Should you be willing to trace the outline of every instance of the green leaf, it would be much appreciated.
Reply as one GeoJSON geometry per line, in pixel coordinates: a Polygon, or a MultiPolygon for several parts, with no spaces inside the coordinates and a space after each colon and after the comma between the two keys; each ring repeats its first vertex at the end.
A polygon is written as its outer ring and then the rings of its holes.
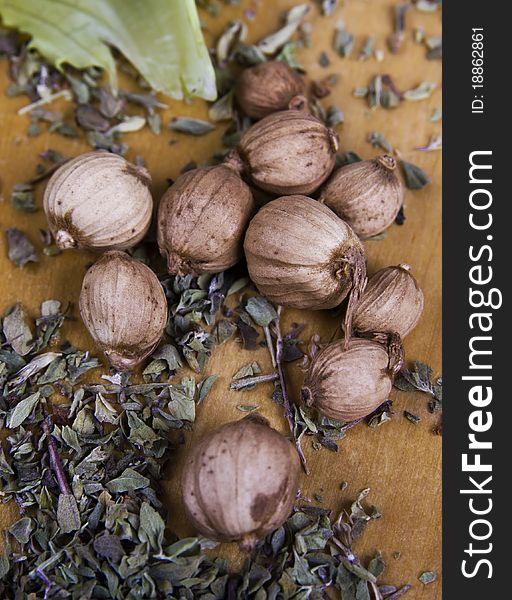
{"type": "Polygon", "coordinates": [[[20,426],[29,416],[40,398],[40,393],[37,392],[18,402],[12,411],[8,415],[6,424],[8,428],[14,429],[20,426]]]}
{"type": "Polygon", "coordinates": [[[28,354],[33,347],[33,335],[28,322],[27,316],[21,304],[17,304],[14,308],[3,320],[3,330],[6,340],[19,355],[24,356],[28,354]]]}
{"type": "Polygon", "coordinates": [[[259,409],[260,407],[257,405],[237,405],[237,409],[243,412],[252,412],[259,409]]]}
{"type": "Polygon", "coordinates": [[[199,395],[198,402],[199,403],[203,402],[206,397],[209,393],[213,385],[217,378],[217,375],[211,375],[199,383],[198,387],[199,391],[199,395]]]}
{"type": "Polygon", "coordinates": [[[427,174],[418,166],[406,161],[402,160],[401,159],[400,164],[404,178],[407,188],[415,190],[421,189],[431,182],[427,174]]]}
{"type": "Polygon", "coordinates": [[[216,100],[215,74],[203,38],[194,0],[182,0],[178,2],[165,0],[68,0],[0,0],[0,11],[4,25],[18,29],[32,36],[30,46],[36,49],[60,69],[66,63],[81,70],[93,66],[102,67],[109,76],[113,90],[117,90],[117,80],[115,63],[109,46],[114,46],[132,63],[155,91],[163,92],[176,99],[181,99],[186,95],[200,96],[208,100],[216,100]]]}
{"type": "Polygon", "coordinates": [[[374,575],[377,578],[382,574],[385,568],[385,564],[381,554],[379,552],[370,562],[368,566],[368,571],[374,575]]]}
{"type": "Polygon", "coordinates": [[[247,364],[243,366],[233,375],[232,379],[236,381],[239,380],[256,375],[261,373],[261,369],[259,365],[256,361],[247,364]]]}
{"type": "Polygon", "coordinates": [[[147,541],[153,550],[159,551],[161,548],[164,536],[165,524],[159,513],[146,502],[144,502],[140,509],[139,539],[143,542],[147,541]]]}
{"type": "Polygon", "coordinates": [[[127,419],[130,432],[128,438],[134,445],[143,447],[150,446],[158,440],[158,436],[152,428],[147,425],[144,421],[137,416],[135,412],[129,411],[127,413],[127,419]]]}
{"type": "Polygon", "coordinates": [[[109,401],[105,399],[101,393],[96,394],[95,406],[95,410],[94,414],[97,420],[101,422],[105,422],[110,423],[116,425],[119,419],[119,416],[115,408],[109,401]]]}
{"type": "Polygon", "coordinates": [[[266,327],[274,320],[278,318],[278,314],[272,304],[264,298],[259,296],[255,296],[248,299],[245,309],[256,323],[262,327],[266,327]]]}
{"type": "Polygon", "coordinates": [[[20,544],[26,544],[30,539],[30,535],[33,529],[32,519],[28,517],[24,517],[19,520],[12,525],[8,530],[11,535],[13,535],[20,544]]]}
{"type": "Polygon", "coordinates": [[[4,476],[9,475],[13,475],[14,473],[13,469],[12,468],[7,461],[3,447],[2,447],[0,443],[0,475],[4,476]]]}
{"type": "Polygon", "coordinates": [[[169,386],[169,391],[171,399],[168,405],[169,410],[172,416],[176,419],[184,420],[193,422],[195,419],[195,403],[194,399],[195,389],[195,381],[191,379],[183,379],[181,384],[178,386],[173,385],[169,386]]]}
{"type": "Polygon", "coordinates": [[[93,545],[94,549],[99,555],[111,559],[115,564],[124,556],[124,551],[121,542],[117,536],[108,533],[104,533],[95,539],[93,545]]]}
{"type": "MultiPolygon", "coordinates": [[[[185,117],[176,117],[168,124],[171,130],[195,136],[202,136],[214,130],[215,126],[208,122],[200,119],[185,117]]],[[[197,293],[196,289],[190,292],[197,293]]]]}
{"type": "Polygon", "coordinates": [[[80,515],[75,497],[71,494],[61,493],[58,500],[57,519],[61,532],[62,533],[68,533],[80,529],[80,515]]]}
{"type": "Polygon", "coordinates": [[[180,369],[183,365],[181,358],[177,349],[173,345],[169,344],[165,344],[161,346],[153,353],[152,358],[155,360],[164,360],[167,364],[167,369],[170,371],[176,371],[180,369]]]}
{"type": "Polygon", "coordinates": [[[106,484],[107,489],[112,493],[120,493],[130,491],[134,491],[140,489],[146,488],[150,485],[150,480],[131,468],[127,468],[119,477],[111,481],[106,484]]]}
{"type": "Polygon", "coordinates": [[[9,553],[9,549],[7,547],[0,555],[0,581],[7,575],[10,569],[9,553]]]}

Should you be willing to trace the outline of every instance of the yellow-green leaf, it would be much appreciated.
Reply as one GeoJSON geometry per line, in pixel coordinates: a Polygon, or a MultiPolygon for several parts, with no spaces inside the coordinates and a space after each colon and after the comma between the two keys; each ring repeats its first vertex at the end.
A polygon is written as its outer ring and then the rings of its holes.
{"type": "Polygon", "coordinates": [[[113,91],[117,89],[116,69],[110,47],[116,47],[138,70],[154,90],[163,92],[176,99],[182,99],[186,95],[196,95],[212,101],[216,98],[215,74],[203,38],[194,0],[23,0],[0,0],[0,13],[6,26],[15,28],[32,36],[30,46],[35,48],[58,68],[65,64],[81,69],[93,66],[101,67],[108,73],[113,91]]]}

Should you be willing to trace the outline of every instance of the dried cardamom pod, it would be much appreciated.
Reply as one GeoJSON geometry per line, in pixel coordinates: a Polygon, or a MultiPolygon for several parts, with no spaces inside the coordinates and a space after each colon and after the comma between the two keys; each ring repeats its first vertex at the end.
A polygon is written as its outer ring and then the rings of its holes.
{"type": "Polygon", "coordinates": [[[305,90],[304,81],[298,73],[282,61],[276,60],[262,63],[243,70],[237,81],[235,88],[235,96],[238,104],[244,113],[253,119],[260,119],[271,113],[297,107],[297,96],[301,96],[305,90]]]}
{"type": "Polygon", "coordinates": [[[126,249],[134,246],[143,238],[149,227],[152,214],[153,203],[149,187],[151,179],[148,171],[127,161],[120,156],[106,152],[89,152],[64,163],[53,175],[46,186],[43,202],[49,225],[58,247],[62,249],[77,247],[91,250],[126,249]]]}
{"type": "Polygon", "coordinates": [[[366,267],[363,247],[358,237],[347,224],[321,203],[304,196],[294,195],[279,198],[266,204],[252,220],[246,234],[244,246],[250,277],[263,295],[276,304],[304,309],[324,309],[336,307],[348,296],[349,300],[344,324],[350,332],[352,315],[366,281],[366,267]]]}
{"type": "Polygon", "coordinates": [[[403,203],[404,191],[396,170],[397,164],[396,160],[390,155],[382,155],[373,160],[367,160],[354,163],[342,167],[333,174],[323,187],[320,196],[320,201],[333,210],[338,216],[346,221],[361,238],[367,238],[379,234],[393,223],[403,203]]]}
{"type": "Polygon", "coordinates": [[[353,323],[354,329],[360,332],[397,332],[403,339],[415,327],[422,313],[424,304],[424,298],[423,294],[410,270],[410,266],[406,264],[383,268],[370,277],[354,314],[353,323]]]}
{"type": "Polygon", "coordinates": [[[345,341],[341,340],[325,345],[318,353],[313,356],[305,377],[301,393],[302,399],[308,406],[312,406],[328,417],[337,420],[348,422],[362,418],[368,415],[387,399],[392,387],[393,378],[403,364],[403,351],[398,336],[391,338],[388,345],[373,340],[353,338],[345,349],[345,341]]]}
{"type": "Polygon", "coordinates": [[[211,539],[219,541],[238,541],[242,550],[251,551],[258,541],[270,532],[280,527],[290,514],[297,494],[300,470],[300,461],[294,446],[282,435],[270,427],[268,421],[259,415],[253,414],[239,421],[228,423],[207,435],[191,449],[184,466],[182,477],[182,492],[187,515],[199,533],[211,539]]]}
{"type": "Polygon", "coordinates": [[[82,320],[95,342],[105,354],[111,365],[118,370],[131,370],[152,352],[162,337],[167,321],[167,300],[159,280],[150,268],[121,251],[108,251],[86,272],[81,291],[79,305],[82,320]]]}
{"type": "Polygon", "coordinates": [[[267,191],[283,195],[312,193],[324,182],[334,167],[339,143],[337,134],[314,116],[301,110],[288,110],[271,114],[254,124],[243,134],[236,151],[231,151],[226,158],[227,163],[242,171],[246,171],[255,185],[267,191]]]}
{"type": "Polygon", "coordinates": [[[224,164],[212,167],[194,169],[182,174],[165,193],[159,205],[157,234],[160,251],[167,259],[168,269],[171,274],[185,274],[192,273],[196,275],[207,272],[220,272],[232,266],[239,261],[243,254],[242,242],[247,225],[254,209],[253,197],[249,188],[235,170],[224,164]]]}

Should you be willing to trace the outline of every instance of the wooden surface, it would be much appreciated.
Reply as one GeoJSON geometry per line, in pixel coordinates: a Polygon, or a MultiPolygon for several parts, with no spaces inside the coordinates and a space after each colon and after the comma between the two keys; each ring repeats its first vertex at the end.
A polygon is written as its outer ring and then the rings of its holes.
{"type": "MultiPolygon", "coordinates": [[[[342,76],[325,105],[339,104],[345,112],[345,124],[339,128],[342,149],[355,151],[367,159],[379,153],[366,142],[367,133],[380,130],[406,158],[425,168],[433,183],[420,192],[406,192],[406,222],[402,227],[392,226],[385,240],[366,243],[370,273],[384,266],[408,262],[425,293],[425,311],[415,331],[405,341],[407,357],[428,362],[439,375],[441,366],[441,153],[414,151],[440,131],[440,124],[428,121],[434,109],[441,106],[440,90],[436,90],[428,101],[402,103],[398,109],[369,111],[365,101],[352,96],[353,87],[367,85],[372,75],[390,73],[400,89],[409,89],[424,81],[441,82],[441,63],[425,60],[425,48],[413,42],[413,27],[422,25],[428,35],[440,35],[440,14],[430,15],[411,10],[407,17],[407,37],[400,55],[389,55],[385,41],[391,30],[393,3],[388,0],[351,0],[338,9],[336,17],[343,17],[348,30],[357,34],[353,58],[343,60],[334,55],[331,44],[335,18],[322,18],[315,2],[308,19],[313,25],[313,48],[297,52],[311,80],[336,72],[342,76]],[[372,34],[385,54],[384,62],[355,60],[367,34],[372,34]],[[331,58],[331,66],[322,69],[317,61],[322,50],[331,58]]],[[[305,496],[322,495],[323,505],[338,511],[366,487],[371,487],[370,501],[384,514],[379,521],[372,522],[356,548],[363,558],[381,549],[387,562],[386,583],[415,585],[406,597],[410,600],[441,599],[441,579],[425,587],[416,579],[423,570],[441,571],[441,437],[431,433],[439,418],[428,413],[426,396],[392,391],[394,420],[373,431],[364,424],[352,429],[336,454],[326,450],[314,451],[308,439],[304,444],[312,475],[302,478],[302,492],[305,496]],[[416,427],[402,416],[406,408],[422,418],[416,427]],[[394,551],[402,552],[399,561],[391,557],[394,551]],[[344,492],[339,489],[342,481],[349,482],[344,492]]],[[[85,267],[93,256],[73,250],[52,258],[41,256],[40,263],[27,265],[22,271],[8,261],[3,230],[13,225],[25,231],[40,250],[38,229],[46,226],[43,211],[28,215],[14,210],[8,202],[12,186],[33,176],[39,152],[51,147],[71,157],[89,149],[84,140],[67,140],[55,134],[45,134],[33,139],[27,138],[28,117],[15,115],[18,108],[26,104],[26,98],[9,99],[0,94],[0,176],[3,198],[0,204],[0,311],[19,300],[35,315],[42,300],[53,298],[76,305],[85,267]]],[[[239,367],[256,358],[266,373],[271,367],[265,351],[242,352],[234,340],[215,350],[206,372],[220,375],[211,394],[199,409],[193,433],[187,436],[186,445],[171,458],[165,485],[172,527],[182,534],[193,533],[184,518],[179,491],[179,470],[190,443],[224,422],[242,417],[237,404],[257,404],[277,429],[286,433],[286,425],[278,407],[268,399],[270,388],[262,385],[253,391],[239,393],[227,390],[231,376],[239,367]]],[[[164,131],[158,138],[147,131],[125,136],[131,147],[127,158],[143,155],[154,179],[154,198],[158,199],[166,186],[166,177],[174,178],[188,160],[205,160],[218,148],[222,127],[202,138],[190,138],[178,134],[179,144],[169,146],[170,132],[164,131]]],[[[276,29],[283,12],[295,3],[289,0],[247,1],[239,8],[224,8],[217,19],[205,18],[207,42],[211,43],[228,19],[243,18],[243,8],[257,6],[257,18],[249,24],[249,43],[276,29]]],[[[285,324],[294,321],[308,323],[302,339],[318,332],[326,339],[338,325],[329,313],[303,313],[285,310],[285,324]]],[[[176,114],[206,118],[206,104],[197,100],[190,106],[170,101],[170,109],[163,114],[165,123],[176,114]]],[[[64,335],[81,348],[94,348],[79,319],[64,326],[64,335]]],[[[302,375],[294,364],[287,370],[293,397],[297,397],[302,375]]],[[[0,505],[0,525],[2,529],[17,516],[14,505],[0,505]]],[[[7,86],[6,61],[0,62],[0,91],[7,86]]],[[[241,560],[233,544],[220,550],[236,562],[241,560]]],[[[71,112],[71,105],[64,103],[58,109],[71,112]]],[[[40,208],[42,190],[38,189],[38,204],[40,208]]]]}

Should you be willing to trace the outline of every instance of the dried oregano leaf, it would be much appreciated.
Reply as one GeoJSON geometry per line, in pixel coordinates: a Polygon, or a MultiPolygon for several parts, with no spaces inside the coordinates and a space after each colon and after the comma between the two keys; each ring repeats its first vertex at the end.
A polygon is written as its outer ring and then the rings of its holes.
{"type": "Polygon", "coordinates": [[[404,178],[406,186],[410,189],[417,190],[421,189],[430,183],[430,179],[426,173],[418,166],[403,160],[399,161],[404,178]]]}
{"type": "Polygon", "coordinates": [[[233,119],[235,115],[234,104],[234,91],[231,90],[208,108],[208,118],[214,123],[216,123],[233,119]]]}
{"type": "Polygon", "coordinates": [[[415,425],[419,423],[421,420],[422,419],[418,416],[406,410],[404,410],[404,414],[405,418],[415,425]]]}
{"type": "Polygon", "coordinates": [[[60,529],[62,533],[68,533],[80,529],[80,515],[75,497],[69,493],[61,493],[58,500],[57,519],[60,529]]]}
{"type": "Polygon", "coordinates": [[[335,33],[333,43],[334,50],[342,57],[346,57],[350,56],[353,48],[354,40],[354,36],[345,29],[345,24],[342,20],[338,20],[336,24],[335,33]]]}
{"type": "Polygon", "coordinates": [[[96,394],[94,415],[96,419],[100,422],[105,422],[113,424],[117,424],[119,417],[117,411],[113,405],[100,393],[96,394]]]}
{"type": "Polygon", "coordinates": [[[430,97],[433,92],[437,87],[436,83],[428,82],[422,82],[420,85],[413,89],[405,92],[403,94],[404,99],[411,101],[417,101],[425,99],[430,97]]]}
{"type": "Polygon", "coordinates": [[[0,553],[0,581],[2,581],[5,576],[9,573],[10,567],[10,563],[8,554],[9,552],[9,547],[8,544],[2,553],[0,553]]]}
{"type": "Polygon", "coordinates": [[[337,5],[338,1],[339,0],[321,0],[321,3],[322,13],[324,16],[328,16],[332,15],[337,5]]]}
{"type": "Polygon", "coordinates": [[[261,373],[261,368],[258,362],[254,361],[243,366],[233,375],[232,379],[236,381],[244,378],[253,376],[261,373]]]}
{"type": "Polygon", "coordinates": [[[168,404],[168,408],[171,415],[177,419],[194,422],[195,418],[195,408],[196,406],[194,398],[195,394],[195,380],[191,379],[183,379],[181,385],[178,386],[174,385],[169,386],[169,391],[171,399],[168,404]]]}
{"type": "Polygon", "coordinates": [[[241,411],[242,412],[252,412],[259,409],[260,407],[257,405],[237,405],[237,409],[241,411]]]}
{"type": "Polygon", "coordinates": [[[212,375],[202,380],[198,385],[198,389],[199,393],[198,402],[199,403],[203,402],[206,397],[209,393],[211,389],[217,378],[217,375],[212,375]]]}
{"type": "Polygon", "coordinates": [[[174,117],[169,124],[169,129],[194,136],[202,136],[214,130],[215,126],[209,122],[198,119],[184,117],[174,117]]]}
{"type": "Polygon", "coordinates": [[[425,585],[429,584],[433,582],[437,579],[437,575],[436,571],[425,571],[418,577],[419,581],[423,583],[425,585]]]}
{"type": "Polygon", "coordinates": [[[33,520],[29,517],[24,517],[14,523],[8,530],[11,535],[21,544],[26,544],[29,542],[31,533],[32,533],[34,526],[33,520]]]}
{"type": "Polygon", "coordinates": [[[415,391],[415,390],[434,395],[433,385],[431,381],[433,371],[430,366],[420,361],[413,361],[411,369],[402,369],[395,379],[394,386],[403,391],[415,391]]]}
{"type": "Polygon", "coordinates": [[[29,324],[27,315],[21,304],[16,304],[14,308],[3,318],[3,332],[7,343],[10,344],[17,354],[24,356],[28,354],[32,349],[34,345],[33,340],[33,334],[29,324]]]}
{"type": "Polygon", "coordinates": [[[378,553],[370,562],[368,566],[368,571],[370,572],[377,578],[382,574],[385,569],[385,563],[380,553],[378,553]]]}
{"type": "Polygon", "coordinates": [[[35,204],[35,198],[34,189],[31,184],[23,183],[19,183],[14,186],[11,195],[11,204],[16,209],[25,212],[34,212],[38,209],[35,204]]]}
{"type": "Polygon", "coordinates": [[[266,56],[271,56],[275,54],[289,42],[291,38],[297,30],[305,16],[309,12],[310,8],[309,4],[304,3],[295,6],[290,9],[286,15],[284,27],[273,33],[267,36],[257,44],[257,48],[266,56]]]}
{"type": "Polygon", "coordinates": [[[16,405],[8,414],[6,422],[7,427],[11,429],[15,429],[25,422],[32,412],[39,401],[41,396],[38,391],[24,399],[19,401],[16,405]]]}
{"type": "Polygon", "coordinates": [[[38,260],[37,253],[35,248],[23,232],[16,228],[10,228],[6,230],[8,246],[8,256],[10,260],[18,266],[22,267],[29,262],[37,262],[38,260]]]}
{"type": "Polygon", "coordinates": [[[266,327],[270,325],[271,322],[278,318],[278,314],[272,304],[264,298],[260,296],[255,296],[248,299],[246,304],[245,309],[254,321],[257,324],[262,327],[266,327]]]}
{"type": "Polygon", "coordinates": [[[144,502],[141,507],[140,512],[140,518],[138,536],[141,542],[147,542],[154,551],[160,551],[161,549],[164,536],[165,524],[161,516],[148,502],[144,502]]]}
{"type": "Polygon", "coordinates": [[[93,547],[96,553],[100,556],[108,559],[117,564],[121,560],[125,553],[119,537],[115,535],[107,533],[105,533],[94,538],[93,547]]]}
{"type": "Polygon", "coordinates": [[[434,123],[439,123],[443,118],[443,113],[442,109],[438,108],[435,108],[430,116],[429,122],[434,123]]]}
{"type": "Polygon", "coordinates": [[[134,491],[146,488],[150,485],[150,480],[146,477],[140,474],[132,468],[126,468],[120,476],[110,481],[106,484],[106,488],[112,493],[118,493],[134,491]]]}

